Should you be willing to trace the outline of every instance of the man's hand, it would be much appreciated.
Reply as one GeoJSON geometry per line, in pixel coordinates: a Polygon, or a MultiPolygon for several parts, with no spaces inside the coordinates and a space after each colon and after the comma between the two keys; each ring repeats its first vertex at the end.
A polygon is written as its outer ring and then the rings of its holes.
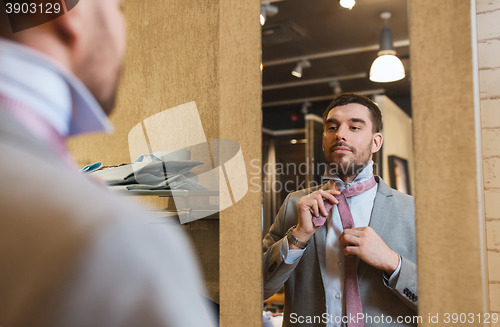
{"type": "MultiPolygon", "coordinates": [[[[303,242],[307,242],[310,238],[320,227],[316,227],[312,222],[312,217],[321,215],[326,217],[328,213],[325,208],[324,201],[326,200],[334,204],[338,204],[338,200],[332,195],[336,194],[340,194],[335,184],[331,183],[329,191],[319,190],[301,198],[298,204],[298,223],[296,227],[292,232],[297,239],[303,242]]],[[[298,248],[289,241],[289,248],[292,249],[299,249],[298,248]]]]}
{"type": "Polygon", "coordinates": [[[397,269],[399,262],[399,255],[390,249],[371,227],[358,227],[360,228],[345,229],[339,237],[340,243],[344,248],[343,252],[345,256],[350,255],[355,255],[368,264],[376,268],[384,271],[391,275],[397,269]]]}

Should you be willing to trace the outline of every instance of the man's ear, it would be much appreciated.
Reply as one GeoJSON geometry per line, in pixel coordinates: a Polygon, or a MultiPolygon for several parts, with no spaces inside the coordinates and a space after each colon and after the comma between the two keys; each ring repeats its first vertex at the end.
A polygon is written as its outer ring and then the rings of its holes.
{"type": "Polygon", "coordinates": [[[57,32],[62,42],[71,47],[77,46],[77,43],[81,41],[81,36],[86,34],[84,32],[86,27],[84,18],[85,12],[87,6],[80,4],[74,8],[70,11],[59,17],[53,21],[55,31],[57,32]]]}
{"type": "Polygon", "coordinates": [[[373,136],[372,149],[371,153],[375,153],[379,151],[382,145],[383,141],[383,137],[381,133],[375,133],[373,136]]]}

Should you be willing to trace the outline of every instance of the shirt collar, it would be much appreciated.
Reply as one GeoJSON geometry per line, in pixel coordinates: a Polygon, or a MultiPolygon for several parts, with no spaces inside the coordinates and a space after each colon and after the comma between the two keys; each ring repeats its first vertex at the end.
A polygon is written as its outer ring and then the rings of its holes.
{"type": "Polygon", "coordinates": [[[326,169],[325,173],[323,177],[322,176],[323,180],[334,180],[334,181],[341,191],[342,190],[353,185],[361,183],[368,180],[373,177],[373,161],[370,161],[367,165],[354,179],[351,183],[345,183],[340,178],[337,173],[333,172],[328,169],[326,169]]]}
{"type": "Polygon", "coordinates": [[[18,43],[0,37],[0,92],[12,99],[20,102],[36,111],[64,137],[85,133],[103,131],[111,133],[113,128],[109,120],[97,101],[87,88],[76,76],[60,63],[45,54],[18,43]]]}

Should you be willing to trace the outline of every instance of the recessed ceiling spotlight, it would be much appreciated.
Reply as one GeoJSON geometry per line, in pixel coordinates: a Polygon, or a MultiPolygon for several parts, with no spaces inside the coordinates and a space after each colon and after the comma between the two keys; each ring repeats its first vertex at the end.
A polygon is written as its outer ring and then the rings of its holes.
{"type": "Polygon", "coordinates": [[[262,27],[265,23],[267,19],[267,17],[271,17],[276,15],[278,12],[278,8],[277,6],[267,3],[262,5],[261,6],[260,22],[262,27]]]}
{"type": "Polygon", "coordinates": [[[340,0],[340,5],[344,8],[346,8],[350,10],[353,8],[356,2],[355,0],[340,0]]]}
{"type": "Polygon", "coordinates": [[[302,106],[301,111],[302,114],[307,115],[309,111],[309,109],[312,105],[313,104],[309,101],[305,101],[307,102],[304,102],[302,106]]]}
{"type": "Polygon", "coordinates": [[[302,76],[303,68],[307,68],[311,67],[311,65],[310,61],[306,59],[301,59],[303,60],[299,61],[294,69],[291,73],[294,76],[298,78],[301,78],[302,76]]]}
{"type": "Polygon", "coordinates": [[[332,89],[335,96],[336,95],[342,93],[342,89],[339,81],[338,80],[334,80],[329,83],[329,85],[332,89]]]}
{"type": "Polygon", "coordinates": [[[405,69],[400,59],[396,56],[396,52],[393,45],[392,33],[388,26],[388,21],[391,17],[391,12],[384,12],[379,15],[385,21],[385,26],[382,31],[380,41],[380,50],[377,57],[372,64],[369,77],[371,81],[381,83],[397,81],[403,79],[405,76],[405,69]]]}

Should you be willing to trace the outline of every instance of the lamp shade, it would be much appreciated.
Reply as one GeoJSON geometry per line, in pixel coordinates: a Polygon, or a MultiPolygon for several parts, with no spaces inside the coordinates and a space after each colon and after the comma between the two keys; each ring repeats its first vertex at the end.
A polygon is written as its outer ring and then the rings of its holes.
{"type": "Polygon", "coordinates": [[[405,70],[403,65],[401,61],[397,56],[389,54],[384,54],[386,55],[381,55],[373,61],[370,71],[370,80],[374,82],[380,82],[380,83],[397,81],[403,79],[405,76],[405,70]]]}
{"type": "Polygon", "coordinates": [[[261,6],[261,10],[260,19],[261,26],[263,26],[265,24],[267,16],[267,11],[265,6],[261,6]]]}
{"type": "Polygon", "coordinates": [[[296,77],[299,78],[303,77],[302,76],[303,68],[310,68],[311,66],[311,65],[310,61],[305,58],[300,61],[299,61],[294,69],[291,74],[296,77]]]}
{"type": "Polygon", "coordinates": [[[340,0],[340,5],[344,8],[346,8],[350,10],[354,7],[355,3],[355,0],[340,0]]]}
{"type": "Polygon", "coordinates": [[[291,74],[296,77],[299,78],[303,77],[302,76],[302,66],[299,64],[297,64],[297,65],[294,69],[291,74]]]}

